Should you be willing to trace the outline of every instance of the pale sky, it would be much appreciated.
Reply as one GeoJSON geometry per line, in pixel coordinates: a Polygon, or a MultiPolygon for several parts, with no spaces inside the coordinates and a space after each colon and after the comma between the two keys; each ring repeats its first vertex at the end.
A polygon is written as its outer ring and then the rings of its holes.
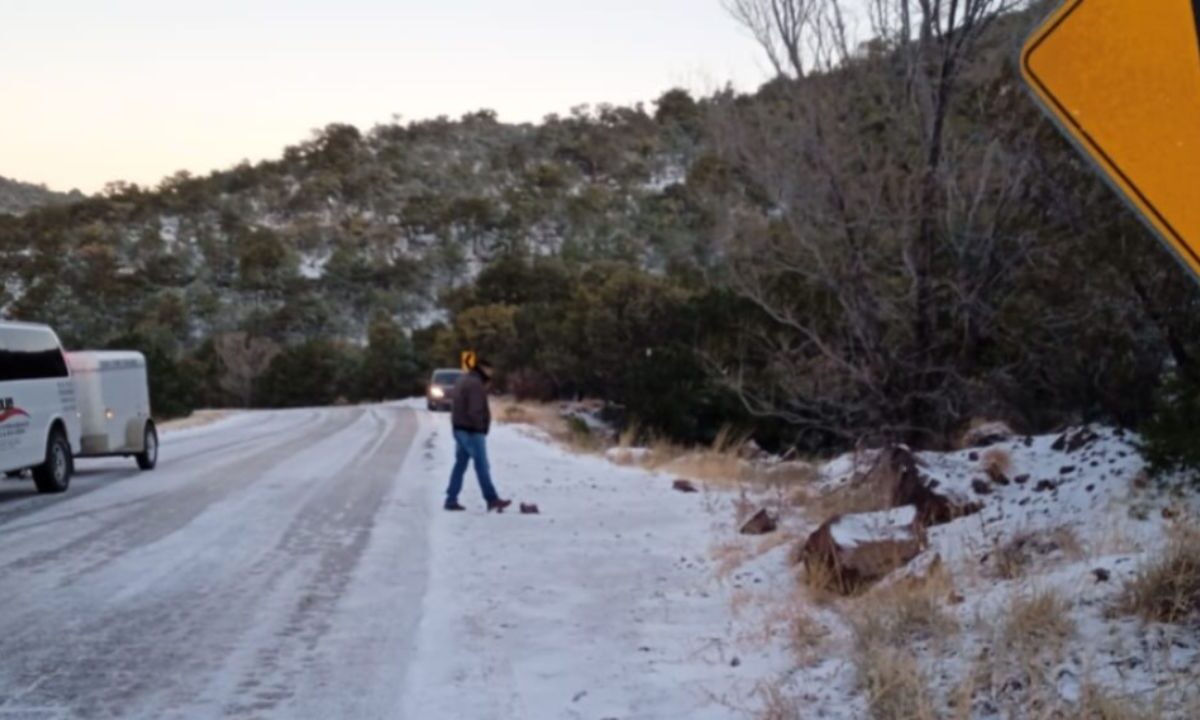
{"type": "Polygon", "coordinates": [[[580,104],[648,102],[675,85],[706,93],[727,82],[751,90],[768,76],[758,49],[715,0],[197,0],[0,0],[0,176],[46,184],[54,189],[95,192],[112,179],[152,185],[181,168],[199,174],[240,162],[279,156],[284,147],[308,138],[312,130],[332,122],[353,123],[364,130],[400,115],[405,121],[493,108],[503,121],[533,121],[580,104]]]}

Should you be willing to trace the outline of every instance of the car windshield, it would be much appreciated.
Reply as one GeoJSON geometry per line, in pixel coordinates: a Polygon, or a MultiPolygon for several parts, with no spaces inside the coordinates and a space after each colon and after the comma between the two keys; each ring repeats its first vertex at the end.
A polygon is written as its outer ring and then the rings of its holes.
{"type": "Polygon", "coordinates": [[[462,374],[460,371],[442,371],[434,374],[433,379],[434,384],[442,386],[451,386],[455,385],[462,374]]]}

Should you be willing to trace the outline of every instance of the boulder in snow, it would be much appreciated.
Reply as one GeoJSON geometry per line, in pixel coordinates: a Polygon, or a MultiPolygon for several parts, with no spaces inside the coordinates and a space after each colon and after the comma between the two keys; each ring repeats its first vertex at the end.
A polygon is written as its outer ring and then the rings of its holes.
{"type": "Polygon", "coordinates": [[[1060,452],[1073,453],[1086,447],[1101,438],[1088,428],[1084,427],[1073,431],[1069,431],[1060,436],[1052,445],[1052,449],[1060,452]]]}
{"type": "Polygon", "coordinates": [[[746,535],[762,535],[771,533],[776,530],[778,525],[777,520],[766,508],[761,509],[752,516],[741,526],[740,533],[746,535]]]}
{"type": "Polygon", "coordinates": [[[919,522],[924,527],[948,523],[958,518],[976,513],[983,507],[980,503],[952,493],[936,492],[931,485],[920,473],[916,458],[910,450],[903,446],[893,446],[880,454],[877,464],[884,464],[879,478],[888,484],[893,507],[899,508],[910,505],[916,508],[919,522]]]}
{"type": "Polygon", "coordinates": [[[699,491],[692,482],[685,479],[676,479],[673,483],[673,489],[680,492],[687,493],[695,493],[699,491]]]}
{"type": "Polygon", "coordinates": [[[925,539],[917,508],[911,505],[887,511],[840,516],[828,521],[809,537],[801,553],[810,581],[847,594],[864,585],[877,581],[915,558],[924,547],[925,539]]]}

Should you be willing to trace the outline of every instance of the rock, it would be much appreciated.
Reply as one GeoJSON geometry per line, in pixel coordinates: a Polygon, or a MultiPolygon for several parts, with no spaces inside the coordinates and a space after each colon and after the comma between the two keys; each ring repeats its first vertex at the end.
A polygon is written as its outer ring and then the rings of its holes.
{"type": "Polygon", "coordinates": [[[1162,508],[1161,515],[1163,519],[1171,520],[1177,518],[1179,513],[1174,507],[1168,506],[1162,508]]]}
{"type": "Polygon", "coordinates": [[[730,665],[731,667],[736,668],[741,665],[741,661],[739,657],[735,657],[731,660],[730,665]]]}
{"type": "Polygon", "coordinates": [[[1019,485],[1023,485],[1029,482],[1030,478],[1029,474],[1024,474],[1014,478],[1014,482],[1019,485]]]}
{"type": "Polygon", "coordinates": [[[1060,475],[1064,475],[1071,474],[1075,472],[1076,468],[1075,466],[1062,466],[1059,471],[1060,475]]]}
{"type": "Polygon", "coordinates": [[[1097,568],[1093,570],[1093,574],[1098,582],[1106,582],[1110,579],[1111,575],[1110,571],[1104,568],[1097,568]]]}
{"type": "Polygon", "coordinates": [[[915,558],[924,547],[925,539],[917,508],[912,505],[882,512],[855,514],[836,517],[825,523],[808,538],[801,553],[810,582],[846,594],[882,578],[915,558]]]}
{"type": "Polygon", "coordinates": [[[680,492],[687,493],[695,493],[699,491],[692,482],[684,479],[676,479],[673,483],[673,489],[680,492]]]}
{"type": "MultiPolygon", "coordinates": [[[[891,505],[896,508],[912,505],[916,507],[919,521],[923,527],[928,527],[948,523],[958,518],[973,514],[983,509],[980,503],[935,492],[931,484],[921,476],[916,459],[906,447],[894,446],[882,452],[877,460],[877,470],[882,463],[881,479],[890,485],[891,505]]],[[[886,487],[880,489],[886,492],[886,487]]]]}
{"type": "Polygon", "coordinates": [[[777,519],[766,509],[764,508],[759,510],[743,524],[740,529],[740,533],[746,535],[762,535],[774,532],[777,528],[777,519]]]}
{"type": "Polygon", "coordinates": [[[977,478],[972,481],[972,488],[977,494],[984,495],[990,495],[993,491],[992,487],[985,481],[977,478]]]}
{"type": "Polygon", "coordinates": [[[984,448],[1013,438],[1015,434],[1007,424],[1001,421],[977,421],[964,433],[960,440],[960,447],[967,448],[971,447],[978,448],[984,448]]]}
{"type": "Polygon", "coordinates": [[[1040,480],[1034,488],[1036,492],[1044,492],[1056,490],[1057,484],[1052,480],[1040,480]]]}
{"type": "Polygon", "coordinates": [[[986,472],[991,482],[996,485],[1007,486],[1011,484],[1011,481],[1005,473],[997,467],[993,466],[989,466],[986,472]]]}
{"type": "Polygon", "coordinates": [[[521,514],[531,515],[540,513],[539,507],[535,504],[531,503],[520,503],[519,508],[521,514]]]}
{"type": "Polygon", "coordinates": [[[1058,437],[1052,446],[1053,450],[1061,452],[1073,453],[1089,445],[1099,439],[1098,435],[1085,427],[1074,431],[1069,431],[1058,437]]]}

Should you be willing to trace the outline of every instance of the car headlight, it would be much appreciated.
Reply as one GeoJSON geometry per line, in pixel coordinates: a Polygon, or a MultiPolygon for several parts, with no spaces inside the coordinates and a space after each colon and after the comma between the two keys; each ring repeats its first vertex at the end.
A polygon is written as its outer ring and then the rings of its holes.
{"type": "Polygon", "coordinates": [[[445,395],[445,391],[441,387],[435,386],[430,389],[430,396],[434,399],[444,399],[445,395]]]}

